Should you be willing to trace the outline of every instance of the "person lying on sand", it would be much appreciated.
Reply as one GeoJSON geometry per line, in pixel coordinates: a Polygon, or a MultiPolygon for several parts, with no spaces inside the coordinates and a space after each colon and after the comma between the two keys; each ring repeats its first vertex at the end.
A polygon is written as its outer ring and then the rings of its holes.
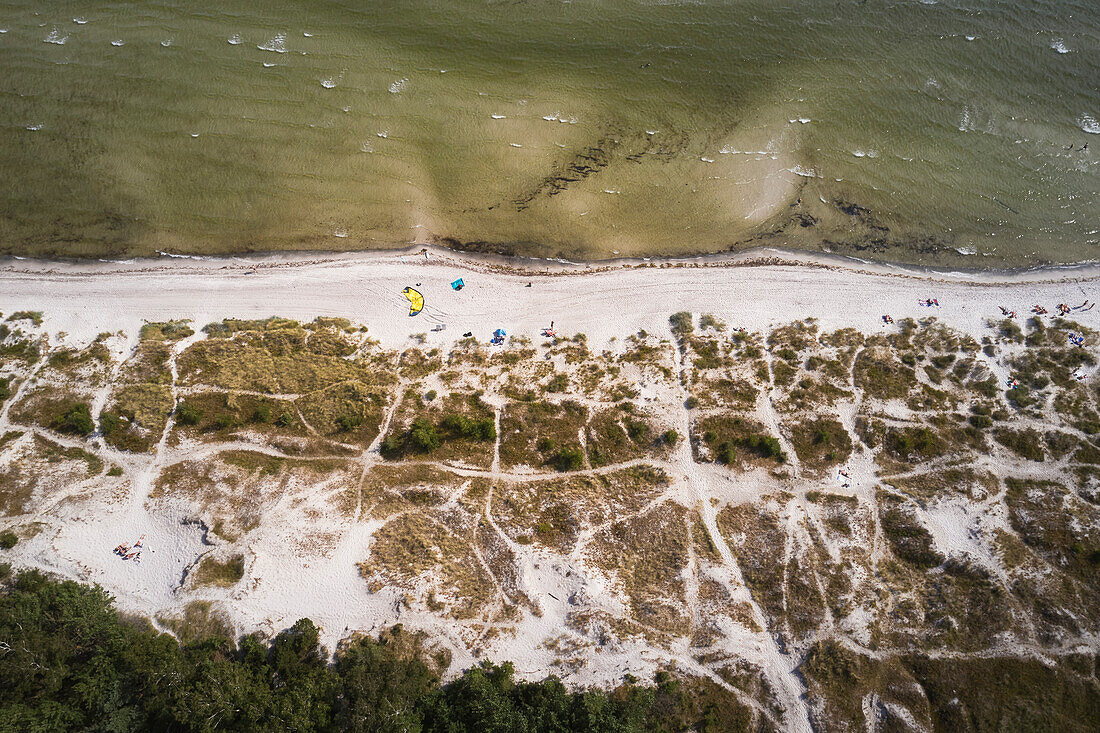
{"type": "Polygon", "coordinates": [[[891,324],[894,323],[894,319],[889,315],[883,315],[882,318],[883,322],[887,324],[891,324]]]}
{"type": "Polygon", "coordinates": [[[1061,302],[1057,307],[1061,315],[1065,315],[1069,313],[1071,309],[1067,304],[1061,302]]]}
{"type": "Polygon", "coordinates": [[[1046,309],[1038,304],[1032,307],[1032,312],[1039,315],[1043,315],[1049,313],[1046,309]]]}

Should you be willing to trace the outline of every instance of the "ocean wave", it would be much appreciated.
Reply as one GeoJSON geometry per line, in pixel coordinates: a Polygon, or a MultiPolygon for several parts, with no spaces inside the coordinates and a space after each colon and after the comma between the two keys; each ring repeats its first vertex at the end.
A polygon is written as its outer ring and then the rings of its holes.
{"type": "Polygon", "coordinates": [[[200,261],[214,259],[214,257],[193,255],[186,255],[169,253],[164,251],[156,250],[159,255],[171,258],[184,259],[198,260],[200,261]]]}
{"type": "Polygon", "coordinates": [[[79,16],[72,19],[75,24],[79,25],[83,25],[88,23],[87,19],[83,16],[79,16]]]}
{"type": "Polygon", "coordinates": [[[806,169],[797,164],[795,166],[786,170],[796,175],[809,178],[819,177],[815,169],[812,168],[806,169]]]}
{"type": "Polygon", "coordinates": [[[399,94],[404,88],[408,82],[408,78],[403,78],[393,82],[389,87],[389,92],[392,94],[399,94]]]}
{"type": "Polygon", "coordinates": [[[362,144],[360,148],[360,152],[369,153],[373,153],[373,148],[369,140],[362,144]]]}
{"type": "Polygon", "coordinates": [[[66,35],[62,35],[56,26],[48,33],[43,42],[59,45],[64,45],[70,36],[66,35]]]}
{"type": "Polygon", "coordinates": [[[715,162],[715,160],[704,156],[700,158],[702,162],[711,163],[715,162]]]}
{"type": "Polygon", "coordinates": [[[507,117],[505,115],[491,114],[490,117],[495,120],[504,119],[507,117]]]}
{"type": "Polygon", "coordinates": [[[163,47],[170,47],[173,43],[174,39],[172,38],[169,38],[160,42],[163,47]]]}
{"type": "Polygon", "coordinates": [[[793,123],[797,122],[801,124],[807,124],[811,122],[811,118],[801,117],[789,119],[789,123],[793,124],[793,123]]]}
{"type": "Polygon", "coordinates": [[[964,106],[957,128],[961,132],[976,132],[992,133],[995,131],[993,120],[976,109],[969,106],[964,106]],[[986,117],[984,123],[979,117],[986,117]]]}
{"type": "Polygon", "coordinates": [[[1091,134],[1100,134],[1100,123],[1092,116],[1088,114],[1082,114],[1077,121],[1082,131],[1091,134]]]}
{"type": "Polygon", "coordinates": [[[972,256],[977,254],[977,249],[973,247],[960,247],[955,249],[959,254],[968,256],[972,256]]]}
{"type": "Polygon", "coordinates": [[[303,37],[305,37],[309,38],[313,37],[313,34],[308,32],[303,32],[303,37]]]}
{"type": "Polygon", "coordinates": [[[111,40],[111,45],[116,47],[120,47],[124,45],[124,41],[121,39],[111,40]]]}
{"type": "Polygon", "coordinates": [[[1064,43],[1062,39],[1058,38],[1051,41],[1050,48],[1054,50],[1060,54],[1066,54],[1072,51],[1064,43]]]}
{"type": "Polygon", "coordinates": [[[332,77],[320,79],[321,84],[324,88],[329,89],[334,88],[337,84],[337,80],[332,77]]]}
{"type": "Polygon", "coordinates": [[[865,151],[861,149],[855,149],[852,153],[855,157],[860,158],[877,158],[879,154],[878,150],[872,149],[865,151]]]}
{"type": "Polygon", "coordinates": [[[573,124],[577,124],[577,119],[572,116],[566,116],[559,113],[554,113],[556,114],[543,116],[542,119],[547,121],[573,124]]]}
{"type": "Polygon", "coordinates": [[[44,128],[42,123],[26,126],[26,130],[31,131],[38,131],[44,128]]]}
{"type": "Polygon", "coordinates": [[[522,148],[522,145],[517,143],[510,143],[508,144],[512,147],[518,148],[522,148]]]}
{"type": "Polygon", "coordinates": [[[240,34],[235,33],[226,41],[231,45],[239,45],[243,43],[243,40],[240,34]]]}
{"type": "Polygon", "coordinates": [[[278,64],[271,62],[272,63],[267,62],[263,62],[262,64],[264,68],[271,68],[276,66],[278,64]]]}
{"type": "Polygon", "coordinates": [[[258,49],[282,54],[287,52],[286,43],[286,33],[280,33],[275,36],[263,44],[257,46],[258,49]]]}
{"type": "Polygon", "coordinates": [[[348,231],[342,228],[338,228],[333,232],[333,236],[340,238],[346,238],[348,235],[348,231]]]}

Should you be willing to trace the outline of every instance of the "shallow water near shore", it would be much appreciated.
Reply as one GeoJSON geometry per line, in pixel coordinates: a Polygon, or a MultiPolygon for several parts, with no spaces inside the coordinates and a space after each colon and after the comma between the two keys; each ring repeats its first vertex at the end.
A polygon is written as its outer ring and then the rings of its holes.
{"type": "Polygon", "coordinates": [[[25,2],[0,3],[0,253],[92,257],[181,252],[386,248],[410,242],[439,242],[491,251],[585,259],[714,251],[765,244],[819,250],[871,259],[978,268],[1096,260],[1100,234],[1100,13],[1086,0],[1050,0],[1009,7],[991,0],[887,3],[765,2],[413,2],[220,4],[217,11],[189,1],[128,6],[84,1],[51,8],[25,2]]]}

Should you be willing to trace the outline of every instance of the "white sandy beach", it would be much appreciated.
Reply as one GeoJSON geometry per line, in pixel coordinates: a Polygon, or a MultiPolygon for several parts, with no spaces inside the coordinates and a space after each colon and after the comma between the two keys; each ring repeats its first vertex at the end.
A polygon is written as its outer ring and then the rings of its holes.
{"type": "MultiPolygon", "coordinates": [[[[931,316],[968,333],[976,332],[991,318],[999,320],[1002,305],[1025,317],[1033,304],[1042,303],[1052,312],[1060,301],[1075,305],[1095,297],[1100,272],[1093,266],[996,274],[941,272],[868,264],[768,250],[725,257],[583,265],[517,260],[531,272],[507,272],[498,261],[432,248],[427,257],[416,252],[204,258],[180,258],[75,264],[18,260],[0,269],[0,311],[42,310],[49,330],[66,332],[76,341],[88,340],[103,331],[134,328],[146,320],[190,319],[200,324],[224,318],[253,318],[277,315],[304,320],[320,316],[341,316],[367,325],[372,336],[389,348],[409,343],[411,334],[428,333],[428,343],[452,343],[468,330],[484,342],[497,327],[513,335],[536,336],[552,319],[560,334],[584,333],[596,344],[643,329],[655,333],[668,333],[668,313],[680,310],[713,314],[735,325],[754,330],[813,316],[824,330],[850,326],[869,332],[882,327],[881,315],[918,318],[931,316]],[[420,315],[410,319],[403,288],[419,286],[427,304],[420,315]],[[802,264],[737,266],[767,257],[802,264]],[[941,307],[929,309],[918,305],[923,298],[938,298],[941,307]],[[449,283],[462,277],[467,287],[455,293],[449,283]],[[447,327],[442,333],[430,330],[440,323],[447,327]]],[[[1073,315],[1085,325],[1100,322],[1100,309],[1073,315]]]]}

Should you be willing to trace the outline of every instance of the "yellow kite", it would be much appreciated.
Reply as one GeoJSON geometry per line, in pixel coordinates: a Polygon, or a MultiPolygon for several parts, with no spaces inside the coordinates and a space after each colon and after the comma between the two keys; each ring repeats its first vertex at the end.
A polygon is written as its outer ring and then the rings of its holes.
{"type": "Polygon", "coordinates": [[[413,288],[407,287],[403,291],[403,292],[410,302],[410,316],[414,316],[420,313],[424,306],[424,299],[423,295],[413,288]]]}

